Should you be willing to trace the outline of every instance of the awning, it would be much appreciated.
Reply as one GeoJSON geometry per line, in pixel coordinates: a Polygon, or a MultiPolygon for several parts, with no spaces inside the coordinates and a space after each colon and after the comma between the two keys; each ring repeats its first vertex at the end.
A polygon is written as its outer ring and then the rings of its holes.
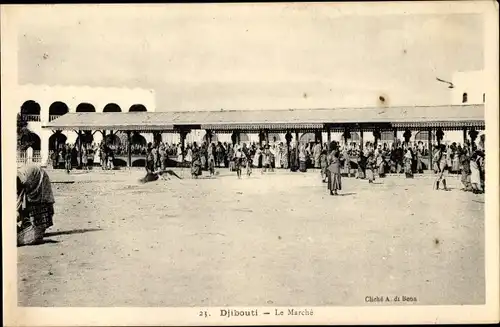
{"type": "Polygon", "coordinates": [[[66,114],[46,124],[44,128],[63,130],[97,130],[101,129],[131,131],[174,131],[184,128],[197,128],[224,131],[238,130],[257,131],[262,129],[277,130],[297,129],[301,130],[322,129],[327,125],[332,129],[340,129],[344,126],[357,126],[362,125],[368,130],[377,125],[382,125],[400,128],[454,128],[471,127],[484,128],[484,105],[459,105],[457,106],[434,106],[347,108],[274,110],[218,111],[160,112],[79,113],[66,114]]]}

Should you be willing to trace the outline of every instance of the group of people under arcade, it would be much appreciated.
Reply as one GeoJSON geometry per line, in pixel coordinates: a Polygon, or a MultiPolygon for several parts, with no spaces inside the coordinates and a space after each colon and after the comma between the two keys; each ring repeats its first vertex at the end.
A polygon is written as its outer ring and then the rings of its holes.
{"type": "Polygon", "coordinates": [[[68,143],[59,145],[57,150],[51,150],[49,153],[52,168],[57,169],[64,168],[68,174],[73,169],[78,167],[84,170],[89,170],[96,164],[100,165],[103,170],[114,169],[114,162],[116,150],[104,142],[99,143],[101,144],[91,143],[82,143],[81,147],[74,143],[75,144],[68,143]]]}
{"type": "MultiPolygon", "coordinates": [[[[199,145],[195,142],[187,144],[183,149],[181,144],[158,142],[145,145],[132,144],[131,148],[135,154],[144,155],[147,169],[151,171],[162,170],[173,165],[192,168],[192,176],[196,178],[207,170],[211,176],[216,174],[216,168],[228,168],[232,171],[236,171],[240,179],[242,169],[246,169],[246,174],[250,177],[253,168],[261,169],[261,173],[282,169],[304,172],[312,168],[321,170],[324,182],[327,178],[326,169],[331,152],[329,144],[316,141],[286,144],[279,142],[258,144],[254,142],[250,143],[234,144],[223,142],[203,142],[199,145]]],[[[397,140],[391,144],[367,142],[362,146],[356,142],[337,144],[339,168],[344,176],[365,179],[372,183],[376,175],[382,179],[387,174],[404,174],[408,178],[413,178],[414,174],[420,174],[431,168],[439,177],[435,184],[435,188],[449,189],[446,183],[446,174],[462,174],[463,190],[477,193],[484,192],[484,136],[483,134],[477,144],[468,140],[462,144],[454,142],[450,144],[436,143],[432,149],[432,167],[428,167],[429,150],[427,144],[421,141],[412,142],[397,140]]],[[[92,143],[82,144],[81,148],[75,144],[60,144],[58,151],[51,151],[50,156],[54,168],[64,167],[68,173],[75,167],[88,169],[98,163],[102,169],[114,169],[115,155],[123,155],[123,147],[101,142],[100,144],[92,143]]]]}
{"type": "MultiPolygon", "coordinates": [[[[305,172],[311,168],[320,169],[323,181],[327,183],[331,161],[335,162],[335,170],[340,169],[339,174],[360,179],[365,179],[372,184],[376,176],[383,178],[388,174],[405,174],[406,178],[413,178],[415,174],[420,174],[429,169],[429,149],[423,141],[409,142],[397,140],[391,144],[367,142],[362,147],[355,142],[345,144],[312,142],[286,145],[281,142],[272,144],[230,144],[218,142],[207,142],[187,144],[183,152],[180,144],[177,148],[177,166],[190,167],[193,178],[201,176],[203,171],[208,171],[211,177],[216,174],[216,168],[228,168],[232,171],[236,171],[238,178],[241,178],[242,170],[246,169],[246,174],[250,177],[253,168],[258,168],[264,173],[279,168],[305,172]],[[334,161],[332,145],[337,153],[334,161]]],[[[454,142],[450,144],[435,144],[432,149],[432,169],[438,177],[434,188],[447,190],[446,178],[447,174],[462,174],[463,191],[479,193],[484,191],[484,135],[482,135],[478,146],[467,139],[464,144],[454,142]]],[[[149,143],[146,152],[146,165],[148,171],[155,171],[166,168],[166,154],[162,143],[153,144],[149,143]]]]}

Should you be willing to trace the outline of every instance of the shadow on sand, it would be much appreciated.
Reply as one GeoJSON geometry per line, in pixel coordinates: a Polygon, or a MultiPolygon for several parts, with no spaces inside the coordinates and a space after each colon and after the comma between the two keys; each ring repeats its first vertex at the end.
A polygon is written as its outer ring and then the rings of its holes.
{"type": "Polygon", "coordinates": [[[45,233],[45,237],[57,236],[61,235],[65,235],[80,234],[90,232],[100,231],[103,229],[75,229],[77,230],[59,231],[55,232],[51,232],[45,233]]]}
{"type": "Polygon", "coordinates": [[[59,241],[47,239],[44,239],[40,241],[35,243],[29,244],[18,245],[18,247],[25,247],[41,245],[46,244],[55,244],[59,243],[59,241]]]}
{"type": "Polygon", "coordinates": [[[353,192],[349,193],[339,193],[336,195],[332,195],[332,197],[339,196],[348,196],[355,195],[358,193],[354,193],[353,192]]]}

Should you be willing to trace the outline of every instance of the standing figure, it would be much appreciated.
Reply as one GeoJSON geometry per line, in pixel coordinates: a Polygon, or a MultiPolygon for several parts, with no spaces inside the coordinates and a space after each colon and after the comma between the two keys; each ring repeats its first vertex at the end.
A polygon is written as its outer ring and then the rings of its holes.
{"type": "Polygon", "coordinates": [[[70,145],[68,144],[66,148],[65,155],[65,167],[68,174],[69,174],[72,169],[72,150],[70,145]]]}
{"type": "Polygon", "coordinates": [[[318,142],[316,142],[313,149],[314,167],[314,168],[319,169],[321,168],[320,158],[322,150],[322,147],[320,143],[318,142]]]}
{"type": "Polygon", "coordinates": [[[53,169],[57,169],[58,165],[58,153],[57,149],[53,151],[51,151],[50,157],[52,164],[53,169]]]}
{"type": "Polygon", "coordinates": [[[322,181],[323,183],[327,183],[328,177],[328,156],[327,151],[328,150],[324,149],[321,154],[320,157],[321,175],[322,181]]]}
{"type": "Polygon", "coordinates": [[[366,163],[366,170],[365,168],[366,176],[367,180],[368,178],[369,183],[373,183],[375,179],[374,170],[374,169],[376,166],[376,159],[374,154],[373,151],[369,151],[367,156],[366,163]]]}
{"type": "Polygon", "coordinates": [[[88,170],[88,152],[87,145],[84,145],[82,149],[82,167],[84,170],[88,170]]]}
{"type": "Polygon", "coordinates": [[[193,149],[192,149],[190,144],[189,143],[186,149],[185,161],[187,166],[190,167],[193,160],[193,149]]]}
{"type": "Polygon", "coordinates": [[[43,239],[46,229],[53,226],[54,204],[55,203],[50,180],[48,174],[40,167],[33,165],[21,167],[17,173],[17,246],[30,245],[40,243],[43,239]]]}
{"type": "Polygon", "coordinates": [[[423,142],[419,141],[419,145],[416,151],[416,160],[417,162],[416,167],[416,171],[418,174],[422,174],[423,172],[422,158],[423,156],[423,149],[421,145],[421,143],[423,142]]]}
{"type": "Polygon", "coordinates": [[[339,153],[337,149],[333,148],[330,154],[328,159],[329,163],[328,168],[328,189],[331,195],[338,195],[338,190],[342,190],[341,183],[341,175],[340,164],[339,153]]]}
{"type": "Polygon", "coordinates": [[[356,179],[365,179],[365,168],[366,158],[364,155],[363,151],[362,151],[358,149],[356,152],[357,154],[357,162],[358,166],[357,175],[356,179]]]}
{"type": "Polygon", "coordinates": [[[160,145],[159,150],[159,152],[160,168],[162,171],[166,169],[167,158],[167,154],[165,144],[164,146],[163,141],[160,145]]]}
{"type": "Polygon", "coordinates": [[[302,172],[306,172],[307,170],[307,151],[304,145],[301,144],[299,147],[299,171],[302,172]]]}
{"type": "Polygon", "coordinates": [[[179,167],[183,166],[183,156],[181,144],[179,144],[176,149],[177,161],[177,166],[179,167]]]}
{"type": "Polygon", "coordinates": [[[113,170],[114,168],[114,150],[110,148],[108,148],[108,160],[107,165],[108,163],[108,168],[109,170],[113,170]]]}
{"type": "Polygon", "coordinates": [[[201,160],[200,155],[201,157],[200,149],[197,147],[196,142],[193,143],[192,156],[191,171],[192,177],[196,179],[200,176],[202,175],[202,167],[201,160]]]}
{"type": "Polygon", "coordinates": [[[413,162],[413,156],[412,152],[411,147],[408,146],[408,147],[406,150],[404,157],[404,169],[406,178],[413,178],[412,164],[413,162]]]}
{"type": "Polygon", "coordinates": [[[472,193],[479,194],[483,192],[481,180],[480,167],[480,160],[481,158],[477,150],[472,155],[470,161],[470,181],[472,189],[472,193]]]}
{"type": "Polygon", "coordinates": [[[238,179],[241,179],[241,170],[243,161],[243,157],[244,155],[241,149],[238,145],[234,146],[236,147],[234,154],[233,163],[234,161],[234,169],[236,170],[238,179]]]}
{"type": "Polygon", "coordinates": [[[153,149],[151,143],[148,143],[147,147],[146,156],[146,165],[145,167],[147,174],[151,174],[154,173],[155,169],[155,157],[153,153],[153,149]]]}
{"type": "Polygon", "coordinates": [[[342,156],[344,160],[344,173],[345,173],[347,177],[351,177],[351,164],[350,153],[350,149],[346,146],[344,146],[342,154],[342,156]]]}
{"type": "Polygon", "coordinates": [[[259,146],[255,151],[255,152],[252,164],[253,164],[253,167],[257,168],[259,167],[259,163],[262,152],[261,148],[259,146]]]}
{"type": "Polygon", "coordinates": [[[379,178],[384,178],[385,176],[385,167],[386,165],[383,154],[381,149],[378,149],[377,154],[376,160],[376,164],[378,168],[378,172],[379,178]]]}
{"type": "Polygon", "coordinates": [[[208,152],[208,169],[211,177],[215,175],[215,145],[213,144],[212,143],[208,152]]]}
{"type": "Polygon", "coordinates": [[[436,163],[436,167],[438,171],[437,174],[437,178],[435,182],[435,189],[439,191],[440,183],[442,183],[443,187],[443,189],[447,191],[446,180],[447,162],[446,158],[445,145],[441,144],[436,147],[436,151],[434,155],[434,162],[436,163]]]}

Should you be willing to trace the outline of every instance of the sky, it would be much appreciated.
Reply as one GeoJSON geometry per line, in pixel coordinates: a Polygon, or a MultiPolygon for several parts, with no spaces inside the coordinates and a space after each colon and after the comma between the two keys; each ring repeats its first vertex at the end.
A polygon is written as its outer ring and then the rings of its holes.
{"type": "Polygon", "coordinates": [[[483,70],[483,22],[479,14],[365,15],[340,14],[336,5],[264,5],[215,6],[189,5],[164,5],[133,7],[94,6],[71,8],[66,5],[37,7],[23,11],[18,28],[18,80],[20,84],[77,85],[155,89],[157,111],[177,111],[188,110],[321,108],[376,105],[380,95],[385,97],[388,105],[423,105],[446,104],[450,103],[450,90],[443,84],[436,81],[436,77],[451,80],[455,71],[483,70]]]}

